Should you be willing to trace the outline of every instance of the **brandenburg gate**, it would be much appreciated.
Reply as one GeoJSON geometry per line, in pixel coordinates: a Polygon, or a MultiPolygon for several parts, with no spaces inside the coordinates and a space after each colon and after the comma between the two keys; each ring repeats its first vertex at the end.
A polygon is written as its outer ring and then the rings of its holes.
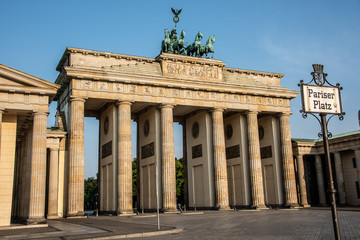
{"type": "Polygon", "coordinates": [[[298,203],[289,121],[290,111],[290,100],[297,96],[297,92],[280,86],[281,74],[226,67],[224,62],[201,56],[215,53],[212,46],[216,38],[211,35],[203,47],[200,42],[203,36],[201,32],[197,34],[194,42],[185,48],[184,41],[185,31],[177,38],[176,28],[170,32],[166,29],[161,53],[155,58],[151,58],[74,48],[66,49],[57,67],[59,75],[54,84],[2,65],[0,67],[0,118],[1,160],[0,165],[1,177],[6,184],[0,185],[0,193],[6,196],[0,206],[7,211],[0,212],[0,225],[9,225],[11,218],[17,221],[25,221],[30,224],[44,222],[45,218],[74,217],[84,215],[84,117],[96,117],[99,122],[99,199],[101,212],[125,215],[133,212],[134,205],[132,195],[132,149],[137,148],[138,183],[137,208],[151,211],[156,208],[156,187],[160,195],[160,208],[167,212],[177,211],[176,191],[175,154],[173,123],[178,121],[182,126],[184,176],[185,182],[185,204],[189,208],[226,210],[231,207],[266,208],[270,206],[295,207],[298,203]],[[45,129],[49,103],[53,100],[57,101],[56,127],[45,129]],[[137,121],[137,145],[132,147],[131,120],[137,121]]]}
{"type": "Polygon", "coordinates": [[[155,171],[158,167],[161,199],[160,207],[166,211],[176,211],[176,185],[173,122],[180,122],[183,127],[184,163],[186,183],[186,200],[188,207],[227,209],[231,206],[264,208],[269,205],[288,206],[296,206],[298,202],[297,197],[289,123],[290,109],[290,101],[298,93],[280,86],[281,74],[246,70],[226,67],[222,61],[175,54],[161,53],[156,59],[73,48],[67,48],[57,68],[60,73],[56,83],[61,86],[56,96],[59,112],[63,117],[68,135],[68,174],[67,216],[82,215],[84,207],[84,117],[96,117],[99,121],[99,150],[100,210],[106,212],[116,212],[120,214],[132,213],[132,153],[131,132],[131,119],[137,122],[137,154],[140,177],[138,207],[150,210],[156,208],[155,171]]]}

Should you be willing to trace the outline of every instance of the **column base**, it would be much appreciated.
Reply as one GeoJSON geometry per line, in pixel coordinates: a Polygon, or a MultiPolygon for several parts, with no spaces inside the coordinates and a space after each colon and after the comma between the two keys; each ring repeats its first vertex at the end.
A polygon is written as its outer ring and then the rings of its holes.
{"type": "Polygon", "coordinates": [[[47,219],[57,219],[60,217],[56,214],[48,214],[47,217],[47,219]]]}
{"type": "Polygon", "coordinates": [[[26,219],[26,224],[29,225],[42,224],[46,224],[47,222],[45,218],[30,218],[26,219]]]}
{"type": "Polygon", "coordinates": [[[251,207],[252,209],[261,210],[270,209],[265,205],[252,205],[251,207]]]}
{"type": "Polygon", "coordinates": [[[116,213],[116,216],[131,216],[136,215],[133,211],[132,209],[128,209],[130,210],[125,210],[119,211],[119,209],[116,213]]]}
{"type": "Polygon", "coordinates": [[[215,210],[221,211],[226,210],[233,210],[228,206],[217,206],[216,208],[215,206],[215,210]]]}
{"type": "Polygon", "coordinates": [[[85,217],[84,212],[80,212],[76,213],[68,213],[66,214],[66,218],[86,218],[86,215],[85,217]]]}
{"type": "Polygon", "coordinates": [[[312,206],[308,204],[303,204],[302,207],[305,208],[310,208],[312,206]]]}
{"type": "Polygon", "coordinates": [[[300,205],[296,203],[291,203],[293,204],[288,204],[284,205],[284,208],[288,208],[292,209],[295,208],[299,208],[300,206],[300,205]]]}
{"type": "Polygon", "coordinates": [[[167,209],[163,209],[159,212],[168,213],[177,213],[178,211],[178,209],[176,208],[169,208],[167,209]]]}

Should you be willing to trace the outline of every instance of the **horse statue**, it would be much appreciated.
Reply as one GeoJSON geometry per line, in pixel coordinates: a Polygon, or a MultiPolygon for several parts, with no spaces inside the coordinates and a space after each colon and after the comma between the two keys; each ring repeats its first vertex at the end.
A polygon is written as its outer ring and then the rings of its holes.
{"type": "Polygon", "coordinates": [[[173,52],[175,54],[182,54],[184,53],[184,49],[183,49],[185,44],[184,40],[185,36],[185,30],[182,30],[182,31],[178,40],[174,42],[172,46],[173,52]]]}
{"type": "Polygon", "coordinates": [[[170,35],[168,29],[164,29],[165,37],[165,38],[162,42],[161,48],[161,52],[170,53],[172,52],[172,48],[171,44],[170,35]]]}
{"type": "Polygon", "coordinates": [[[213,53],[212,57],[210,58],[214,58],[215,52],[213,49],[213,45],[212,45],[215,41],[215,36],[213,35],[209,37],[205,45],[200,47],[200,55],[202,58],[203,54],[205,54],[207,58],[208,53],[213,53]]]}
{"type": "Polygon", "coordinates": [[[200,40],[203,38],[203,34],[199,31],[195,38],[195,41],[193,43],[186,47],[186,51],[188,56],[193,56],[194,52],[195,54],[195,56],[198,57],[200,56],[200,48],[201,44],[200,40]]]}

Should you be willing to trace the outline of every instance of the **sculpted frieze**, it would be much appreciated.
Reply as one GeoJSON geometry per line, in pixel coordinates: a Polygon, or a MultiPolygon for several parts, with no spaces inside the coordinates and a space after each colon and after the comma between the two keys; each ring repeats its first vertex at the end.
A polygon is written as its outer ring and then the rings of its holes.
{"type": "Polygon", "coordinates": [[[92,90],[93,87],[92,82],[93,81],[82,81],[82,89],[88,90],[92,90]]]}
{"type": "Polygon", "coordinates": [[[144,86],[143,90],[144,94],[149,95],[153,94],[152,93],[152,88],[148,86],[144,86]]]}
{"type": "Polygon", "coordinates": [[[141,86],[133,84],[127,83],[111,83],[100,81],[82,80],[78,80],[76,86],[81,89],[94,91],[105,92],[104,91],[116,93],[125,93],[139,95],[146,95],[158,97],[165,97],[187,99],[224,102],[234,103],[249,104],[254,104],[279,107],[289,107],[290,103],[289,99],[278,98],[266,96],[262,96],[244,95],[237,93],[216,92],[208,91],[196,90],[173,88],[169,87],[151,86],[143,85],[141,86]]]}
{"type": "Polygon", "coordinates": [[[124,87],[123,84],[115,83],[114,86],[114,91],[117,92],[123,92],[124,87]]]}
{"type": "Polygon", "coordinates": [[[108,83],[104,82],[98,82],[97,85],[97,90],[102,91],[108,91],[109,89],[108,83]]]}
{"type": "Polygon", "coordinates": [[[168,62],[170,63],[166,63],[166,67],[162,70],[167,74],[176,75],[180,75],[205,78],[219,79],[219,70],[217,67],[213,67],[197,65],[181,63],[172,63],[168,62]]]}

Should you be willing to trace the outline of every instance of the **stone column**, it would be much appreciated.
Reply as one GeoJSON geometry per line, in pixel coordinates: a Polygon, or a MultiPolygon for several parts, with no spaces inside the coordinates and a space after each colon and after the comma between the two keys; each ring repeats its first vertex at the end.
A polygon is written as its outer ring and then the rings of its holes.
{"type": "Polygon", "coordinates": [[[4,112],[4,110],[2,109],[0,109],[0,157],[1,155],[1,147],[2,143],[1,145],[1,140],[2,136],[1,138],[2,134],[2,116],[4,112]]]}
{"type": "Polygon", "coordinates": [[[118,179],[117,177],[118,185],[118,193],[117,202],[118,206],[117,210],[118,214],[128,214],[133,213],[132,208],[132,161],[131,138],[131,103],[127,101],[122,102],[118,102],[118,134],[117,144],[118,148],[118,179]]]}
{"type": "Polygon", "coordinates": [[[346,203],[345,194],[344,175],[343,176],[342,162],[340,152],[335,152],[334,154],[335,166],[336,176],[337,186],[338,200],[340,204],[344,204],[346,203]]]}
{"type": "MultiPolygon", "coordinates": [[[[0,109],[0,144],[1,142],[2,130],[2,116],[4,112],[4,110],[2,109],[0,109]]],[[[0,145],[0,157],[1,155],[1,144],[0,145]]]]}
{"type": "Polygon", "coordinates": [[[281,148],[283,164],[284,179],[285,193],[285,206],[293,207],[298,206],[297,196],[296,183],[294,165],[291,140],[290,127],[289,119],[290,113],[282,113],[280,116],[280,122],[281,144],[281,148]]]}
{"type": "Polygon", "coordinates": [[[252,201],[252,207],[259,208],[265,208],[264,191],[263,180],[262,165],[260,151],[260,147],[259,138],[257,112],[255,111],[249,111],[247,114],[248,130],[248,134],[249,154],[251,185],[252,201]]]}
{"type": "Polygon", "coordinates": [[[355,149],[357,150],[354,150],[356,163],[357,169],[358,179],[359,185],[360,183],[360,149],[355,149]]]}
{"type": "Polygon", "coordinates": [[[49,172],[48,203],[48,209],[47,218],[49,219],[58,218],[58,192],[59,164],[59,148],[50,148],[50,157],[49,172]]]}
{"type": "Polygon", "coordinates": [[[67,217],[78,216],[83,215],[84,207],[84,106],[85,100],[81,98],[71,98],[70,115],[70,123],[69,152],[68,175],[68,196],[67,217]]]}
{"type": "Polygon", "coordinates": [[[320,205],[325,205],[326,203],[325,192],[323,176],[322,163],[320,155],[315,155],[315,161],[317,180],[319,197],[319,201],[320,205]]]}
{"type": "Polygon", "coordinates": [[[176,187],[175,164],[174,136],[173,129],[173,105],[165,104],[161,106],[161,129],[162,151],[162,179],[163,203],[163,207],[165,211],[176,211],[176,187]]]}
{"type": "Polygon", "coordinates": [[[27,221],[28,224],[33,224],[45,222],[45,205],[46,183],[46,151],[47,123],[47,118],[48,112],[39,112],[33,113],[33,123],[32,146],[30,168],[30,190],[29,209],[29,213],[27,221]]]}
{"type": "Polygon", "coordinates": [[[29,211],[28,206],[29,208],[30,183],[30,170],[31,162],[32,140],[32,131],[33,127],[30,123],[29,127],[26,132],[24,142],[22,146],[23,148],[22,160],[23,160],[21,172],[21,190],[20,213],[21,221],[26,220],[28,216],[29,211]]]}
{"type": "Polygon", "coordinates": [[[299,154],[299,155],[296,156],[297,159],[298,173],[299,180],[300,192],[301,205],[305,207],[309,207],[309,205],[307,199],[306,184],[304,170],[303,157],[304,156],[299,154]]]}
{"type": "Polygon", "coordinates": [[[228,183],[227,174],[227,166],[225,148],[224,130],[223,117],[223,109],[216,108],[212,111],[213,133],[213,138],[214,160],[214,168],[215,190],[215,195],[216,207],[220,207],[220,209],[229,209],[228,183]]]}

